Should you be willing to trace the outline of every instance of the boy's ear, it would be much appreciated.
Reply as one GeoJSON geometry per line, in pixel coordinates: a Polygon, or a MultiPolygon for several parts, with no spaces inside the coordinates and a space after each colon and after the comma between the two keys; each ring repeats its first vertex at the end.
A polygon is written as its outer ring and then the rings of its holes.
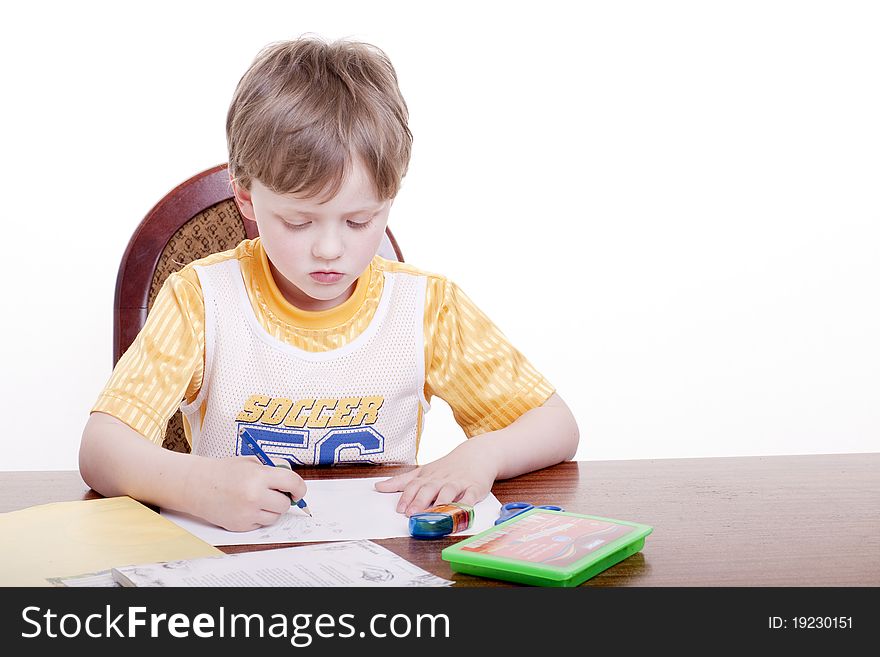
{"type": "Polygon", "coordinates": [[[233,191],[235,200],[242,215],[246,218],[252,221],[256,221],[250,191],[240,186],[234,179],[230,179],[231,184],[233,191]]]}

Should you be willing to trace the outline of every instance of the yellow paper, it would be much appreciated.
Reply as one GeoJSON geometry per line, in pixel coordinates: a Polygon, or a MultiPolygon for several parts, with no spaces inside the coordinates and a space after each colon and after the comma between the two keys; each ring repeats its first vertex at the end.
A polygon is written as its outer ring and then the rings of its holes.
{"type": "Polygon", "coordinates": [[[45,504],[17,511],[0,514],[0,586],[51,586],[48,577],[67,577],[106,570],[124,565],[222,555],[221,551],[129,497],[114,497],[102,499],[45,504]]]}

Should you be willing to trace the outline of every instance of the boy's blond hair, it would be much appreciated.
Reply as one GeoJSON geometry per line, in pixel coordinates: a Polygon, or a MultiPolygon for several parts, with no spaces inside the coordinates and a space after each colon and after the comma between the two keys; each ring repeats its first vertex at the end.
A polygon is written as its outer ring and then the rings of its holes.
{"type": "Polygon", "coordinates": [[[410,160],[412,135],[408,127],[408,109],[398,87],[396,74],[385,52],[369,44],[345,40],[330,42],[310,36],[295,40],[273,43],[262,50],[238,83],[227,116],[227,136],[230,172],[236,183],[248,190],[255,179],[278,194],[292,194],[307,198],[323,195],[329,200],[337,192],[354,157],[359,158],[370,173],[379,199],[390,199],[396,196],[410,160]]]}

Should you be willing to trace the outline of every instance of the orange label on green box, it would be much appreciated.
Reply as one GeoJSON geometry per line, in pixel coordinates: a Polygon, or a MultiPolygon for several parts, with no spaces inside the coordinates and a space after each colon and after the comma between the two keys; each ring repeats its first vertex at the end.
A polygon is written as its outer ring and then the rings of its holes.
{"type": "Polygon", "coordinates": [[[473,540],[467,545],[462,545],[460,550],[521,560],[529,562],[562,566],[574,563],[611,542],[636,531],[634,527],[594,519],[551,513],[533,513],[515,522],[501,524],[489,535],[481,539],[473,540]]]}

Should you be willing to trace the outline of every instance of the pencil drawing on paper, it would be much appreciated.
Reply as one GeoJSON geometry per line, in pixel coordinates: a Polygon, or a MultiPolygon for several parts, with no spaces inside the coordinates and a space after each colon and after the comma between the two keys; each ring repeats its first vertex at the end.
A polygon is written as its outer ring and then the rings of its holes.
{"type": "Polygon", "coordinates": [[[362,569],[362,574],[361,578],[369,582],[387,582],[394,579],[394,574],[389,570],[385,568],[362,563],[359,563],[354,566],[362,569]]]}
{"type": "Polygon", "coordinates": [[[339,522],[326,522],[304,515],[299,509],[292,509],[275,524],[264,527],[260,530],[259,538],[269,542],[295,542],[301,540],[307,540],[310,535],[317,530],[321,530],[335,534],[342,534],[343,530],[339,522]]]}

